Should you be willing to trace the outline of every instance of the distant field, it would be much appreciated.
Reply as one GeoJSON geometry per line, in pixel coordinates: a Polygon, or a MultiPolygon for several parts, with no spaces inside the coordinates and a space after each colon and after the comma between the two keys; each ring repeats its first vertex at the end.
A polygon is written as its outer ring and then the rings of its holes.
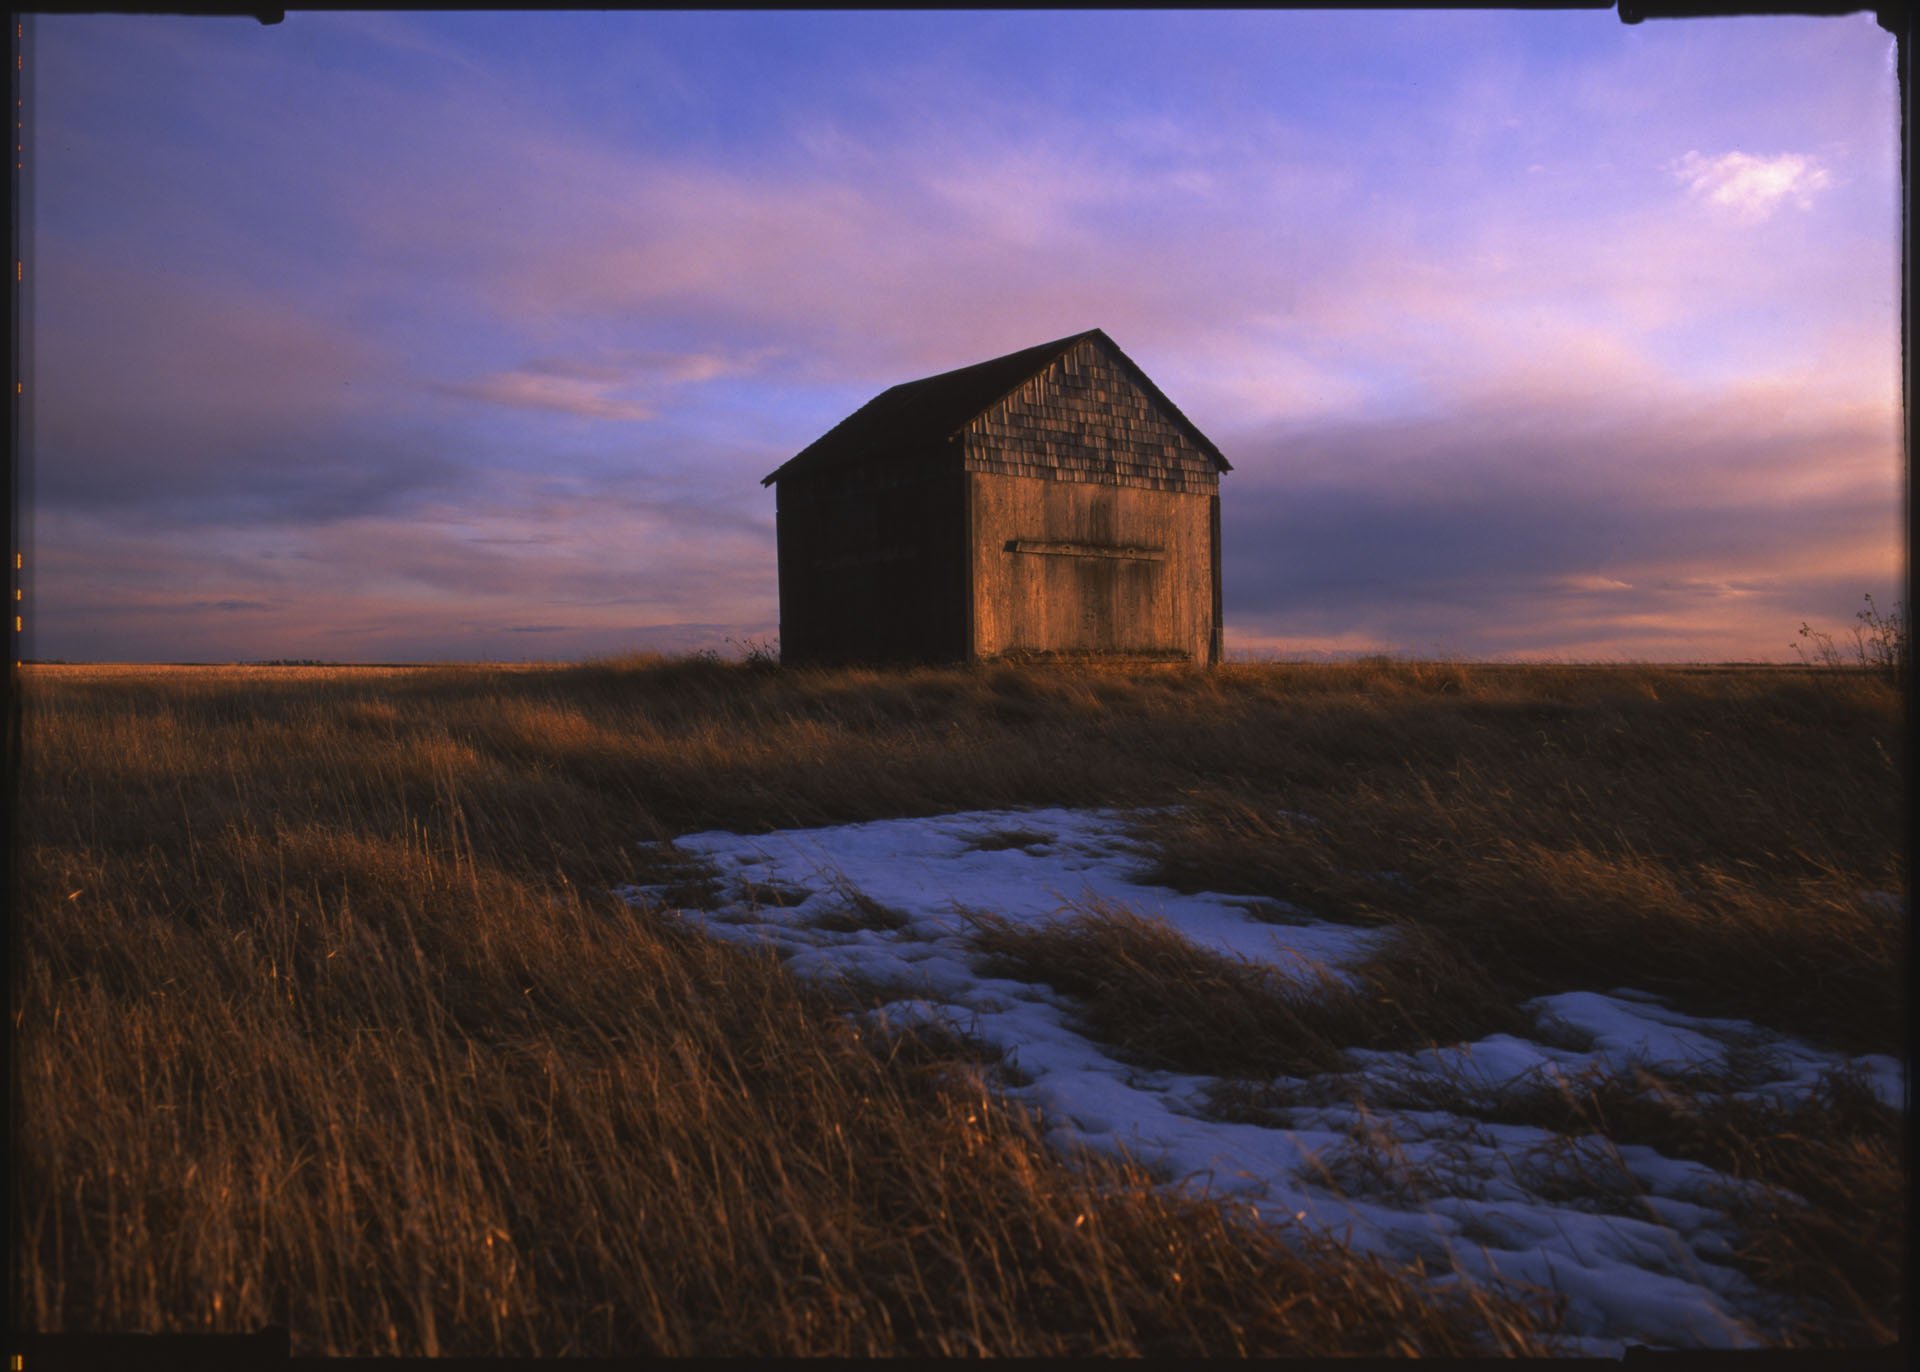
{"type": "MultiPolygon", "coordinates": [[[[18,1306],[27,1329],[241,1331],[276,1322],[309,1354],[1433,1353],[1553,1351],[1551,1304],[1471,1289],[1160,1189],[1136,1166],[1062,1162],[961,1038],[863,1033],[844,990],[796,981],[772,954],[701,938],[663,910],[613,898],[616,885],[663,885],[698,906],[704,879],[663,845],[692,830],[752,831],[1019,806],[1154,808],[1139,824],[1166,885],[1285,901],[1392,935],[1365,977],[1378,1017],[1333,1003],[1235,1022],[1253,1109],[1259,1076],[1359,1045],[1398,1050],[1500,1032],[1527,996],[1633,986],[1700,1015],[1738,1016],[1842,1053],[1904,1053],[1907,877],[1903,697],[1873,673],[1787,668],[1231,664],[1215,671],[1016,668],[815,671],[644,656],[574,667],[23,667],[22,873],[16,986],[18,1306]]],[[[1853,1094],[1796,1110],[1730,1105],[1705,1083],[1671,1081],[1654,1107],[1599,1085],[1582,1101],[1525,1105],[1570,1134],[1603,1127],[1756,1184],[1737,1247],[1741,1269],[1781,1300],[1772,1343],[1875,1346],[1898,1334],[1904,1287],[1904,1118],[1853,1094]]],[[[1001,932],[994,957],[1082,989],[1089,1019],[1145,1057],[1208,1058],[1211,1011],[1175,985],[1116,981],[1112,949],[1042,945],[1001,932]]]]}

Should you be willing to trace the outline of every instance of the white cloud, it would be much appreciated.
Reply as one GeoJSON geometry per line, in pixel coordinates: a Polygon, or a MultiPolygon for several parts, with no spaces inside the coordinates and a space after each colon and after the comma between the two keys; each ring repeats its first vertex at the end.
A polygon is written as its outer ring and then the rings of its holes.
{"type": "Polygon", "coordinates": [[[1783,153],[1767,158],[1736,151],[1709,158],[1691,150],[1669,166],[1669,170],[1688,187],[1689,194],[1730,210],[1740,218],[1756,222],[1768,218],[1788,200],[1804,210],[1811,207],[1815,194],[1832,185],[1831,174],[1815,160],[1802,154],[1783,153]]]}
{"type": "Polygon", "coordinates": [[[1622,581],[1599,574],[1570,574],[1559,579],[1559,585],[1568,590],[1590,592],[1614,592],[1634,589],[1630,583],[1622,581]]]}

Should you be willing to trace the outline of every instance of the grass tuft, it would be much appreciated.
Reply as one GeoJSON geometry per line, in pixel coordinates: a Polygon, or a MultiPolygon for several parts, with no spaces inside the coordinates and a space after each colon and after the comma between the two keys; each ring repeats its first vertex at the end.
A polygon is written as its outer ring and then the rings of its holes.
{"type": "Polygon", "coordinates": [[[1082,1029],[1091,1037],[1148,1066],[1220,1076],[1304,1076],[1340,1070],[1348,1048],[1417,1048],[1526,1026],[1525,1016],[1488,998],[1484,980],[1437,935],[1413,925],[1403,926],[1382,950],[1343,972],[1303,958],[1284,970],[1201,948],[1161,919],[1092,899],[1072,905],[1067,917],[1040,924],[1019,924],[983,911],[966,912],[984,973],[1044,983],[1074,998],[1082,1029]]]}

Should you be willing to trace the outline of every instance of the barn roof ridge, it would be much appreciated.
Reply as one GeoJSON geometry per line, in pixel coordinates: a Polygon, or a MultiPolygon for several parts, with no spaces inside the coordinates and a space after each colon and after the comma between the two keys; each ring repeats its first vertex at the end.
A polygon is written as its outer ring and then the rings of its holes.
{"type": "Polygon", "coordinates": [[[987,360],[897,384],[878,394],[761,480],[767,486],[798,471],[849,460],[904,440],[909,445],[950,438],[979,416],[997,406],[1083,341],[1098,339],[1135,381],[1224,472],[1232,466],[1217,448],[1103,330],[1094,328],[987,360]]]}

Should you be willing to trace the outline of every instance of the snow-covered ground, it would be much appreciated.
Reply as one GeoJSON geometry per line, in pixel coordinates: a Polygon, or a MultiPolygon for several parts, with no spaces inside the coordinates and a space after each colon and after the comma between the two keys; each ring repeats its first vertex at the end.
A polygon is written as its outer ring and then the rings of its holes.
{"type": "MultiPolygon", "coordinates": [[[[678,838],[675,848],[713,866],[722,894],[711,910],[681,912],[716,938],[770,942],[798,974],[856,978],[895,997],[878,1011],[894,1024],[939,1020],[1003,1050],[1016,1082],[1004,1094],[1036,1109],[1057,1147],[1119,1150],[1168,1170],[1172,1183],[1253,1200],[1262,1212],[1329,1229],[1360,1249],[1447,1266],[1473,1279],[1536,1283],[1564,1296],[1570,1351],[1612,1356],[1633,1342],[1669,1347],[1748,1346],[1765,1301],[1727,1262],[1729,1230],[1723,1212],[1729,1177],[1649,1149],[1447,1112],[1358,1106],[1356,1087],[1379,1099],[1417,1100],[1423,1083],[1438,1098],[1630,1064],[1727,1069],[1750,1091],[1791,1097],[1846,1060],[1740,1021],[1689,1016],[1631,989],[1551,995],[1530,1003],[1540,1040],[1498,1034],[1472,1044],[1412,1053],[1351,1051],[1345,1073],[1271,1083],[1290,1104],[1253,1123],[1208,1117],[1214,1079],[1128,1066],[1075,1030],[1072,1001],[1047,986],[981,974],[965,911],[986,911],[1014,921],[1052,921],[1099,902],[1162,918],[1193,943],[1288,972],[1305,959],[1334,968],[1367,955],[1383,934],[1240,898],[1141,885],[1144,859],[1121,812],[1032,809],[954,814],[745,836],[715,831],[678,838]],[[856,892],[903,918],[892,928],[860,927],[846,916],[856,892]]],[[[1902,1065],[1887,1056],[1852,1059],[1885,1101],[1904,1102],[1902,1065]]],[[[631,899],[660,899],[659,887],[623,891],[631,899]]]]}

